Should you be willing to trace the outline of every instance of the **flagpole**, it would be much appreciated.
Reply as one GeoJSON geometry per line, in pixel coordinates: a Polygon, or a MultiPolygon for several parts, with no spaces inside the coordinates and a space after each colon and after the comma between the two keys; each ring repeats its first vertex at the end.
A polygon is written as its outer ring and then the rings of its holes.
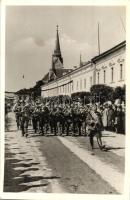
{"type": "Polygon", "coordinates": [[[99,25],[99,21],[98,23],[98,53],[100,56],[100,36],[99,25]]]}

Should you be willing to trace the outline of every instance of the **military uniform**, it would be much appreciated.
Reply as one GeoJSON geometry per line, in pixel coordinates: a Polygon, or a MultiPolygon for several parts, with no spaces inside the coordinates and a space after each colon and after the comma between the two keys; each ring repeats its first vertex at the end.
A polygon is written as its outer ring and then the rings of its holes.
{"type": "Polygon", "coordinates": [[[93,111],[90,111],[88,118],[88,123],[89,129],[88,127],[89,132],[88,137],[89,135],[91,147],[93,150],[94,146],[94,139],[93,141],[94,136],[96,136],[98,145],[99,145],[99,148],[102,149],[102,144],[101,135],[102,137],[101,133],[102,127],[102,122],[100,113],[95,110],[96,111],[91,110],[93,111]]]}
{"type": "Polygon", "coordinates": [[[57,113],[57,109],[56,108],[52,108],[50,111],[50,115],[49,116],[50,120],[48,121],[50,121],[50,125],[51,133],[54,133],[54,135],[57,135],[57,116],[58,118],[57,113]]]}
{"type": "Polygon", "coordinates": [[[28,128],[30,117],[30,113],[29,106],[27,106],[25,105],[22,110],[21,113],[22,117],[21,115],[21,124],[22,136],[26,135],[27,138],[28,134],[28,128]]]}
{"type": "Polygon", "coordinates": [[[17,126],[18,131],[19,130],[21,126],[21,104],[15,104],[14,108],[13,109],[14,113],[15,111],[15,115],[17,126]]]}

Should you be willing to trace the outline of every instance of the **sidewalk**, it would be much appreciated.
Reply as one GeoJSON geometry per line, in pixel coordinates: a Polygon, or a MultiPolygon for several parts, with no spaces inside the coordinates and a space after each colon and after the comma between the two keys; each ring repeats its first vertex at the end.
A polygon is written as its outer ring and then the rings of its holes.
{"type": "Polygon", "coordinates": [[[105,145],[108,147],[112,148],[111,152],[112,150],[112,152],[118,154],[116,155],[123,156],[124,158],[125,154],[125,135],[121,134],[118,134],[114,132],[107,131],[103,131],[102,134],[103,138],[102,138],[105,145]],[[117,150],[118,148],[118,152],[117,150]]]}

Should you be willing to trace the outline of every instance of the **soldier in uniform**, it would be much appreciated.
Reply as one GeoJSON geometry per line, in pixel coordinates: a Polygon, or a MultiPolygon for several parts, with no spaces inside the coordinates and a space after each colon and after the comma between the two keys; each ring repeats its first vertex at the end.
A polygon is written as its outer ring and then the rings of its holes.
{"type": "Polygon", "coordinates": [[[57,123],[58,127],[57,127],[59,131],[60,128],[60,134],[63,135],[65,130],[65,118],[64,113],[66,109],[64,105],[64,107],[60,107],[60,105],[57,109],[57,114],[56,119],[57,117],[57,121],[58,125],[57,123]]]}
{"type": "Polygon", "coordinates": [[[68,105],[68,108],[67,106],[64,112],[65,121],[66,131],[66,135],[68,136],[69,135],[70,127],[72,123],[72,116],[71,109],[68,105]]]}
{"type": "Polygon", "coordinates": [[[47,132],[49,129],[49,108],[47,106],[43,105],[42,104],[40,115],[40,119],[39,123],[42,134],[42,135],[47,134],[47,132]]]}
{"type": "Polygon", "coordinates": [[[50,120],[50,125],[51,133],[54,133],[55,137],[57,134],[57,108],[56,107],[52,107],[50,110],[50,117],[49,115],[50,119],[49,122],[50,120]]]}
{"type": "Polygon", "coordinates": [[[40,113],[40,109],[39,102],[36,102],[35,107],[34,105],[34,109],[32,113],[32,118],[33,128],[36,134],[39,129],[40,113]]]}
{"type": "Polygon", "coordinates": [[[19,101],[14,105],[13,110],[15,112],[15,116],[17,125],[17,129],[19,130],[21,125],[21,108],[22,110],[21,103],[23,103],[19,101]]]}
{"type": "Polygon", "coordinates": [[[78,129],[78,134],[81,135],[81,132],[82,122],[80,108],[80,104],[79,103],[75,105],[74,106],[72,109],[72,114],[73,128],[74,136],[75,134],[78,129]]]}
{"type": "Polygon", "coordinates": [[[101,135],[102,125],[103,127],[102,123],[101,116],[99,112],[97,112],[97,108],[96,105],[94,105],[89,113],[88,118],[87,116],[87,120],[89,128],[88,127],[89,132],[88,137],[89,135],[90,143],[92,150],[94,149],[94,138],[96,135],[98,145],[101,150],[106,146],[103,146],[102,143],[102,138],[101,140],[102,134],[101,135]]]}
{"type": "Polygon", "coordinates": [[[25,105],[25,107],[24,105],[21,111],[21,116],[22,114],[21,119],[21,124],[22,136],[24,136],[24,134],[27,138],[28,134],[28,128],[30,117],[30,112],[29,105],[25,105]]]}

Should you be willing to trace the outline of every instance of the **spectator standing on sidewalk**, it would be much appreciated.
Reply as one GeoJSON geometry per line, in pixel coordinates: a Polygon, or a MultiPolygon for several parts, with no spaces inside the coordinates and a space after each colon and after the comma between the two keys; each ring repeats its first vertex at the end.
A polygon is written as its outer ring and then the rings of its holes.
{"type": "Polygon", "coordinates": [[[102,113],[102,121],[104,129],[106,130],[108,125],[108,105],[106,105],[108,104],[104,105],[104,109],[102,113]]]}
{"type": "Polygon", "coordinates": [[[117,105],[117,109],[115,119],[115,127],[116,133],[122,133],[123,125],[123,114],[121,105],[117,105]]]}
{"type": "Polygon", "coordinates": [[[114,131],[114,124],[115,118],[114,111],[112,107],[112,105],[108,105],[108,111],[107,122],[108,130],[110,131],[114,131]]]}

